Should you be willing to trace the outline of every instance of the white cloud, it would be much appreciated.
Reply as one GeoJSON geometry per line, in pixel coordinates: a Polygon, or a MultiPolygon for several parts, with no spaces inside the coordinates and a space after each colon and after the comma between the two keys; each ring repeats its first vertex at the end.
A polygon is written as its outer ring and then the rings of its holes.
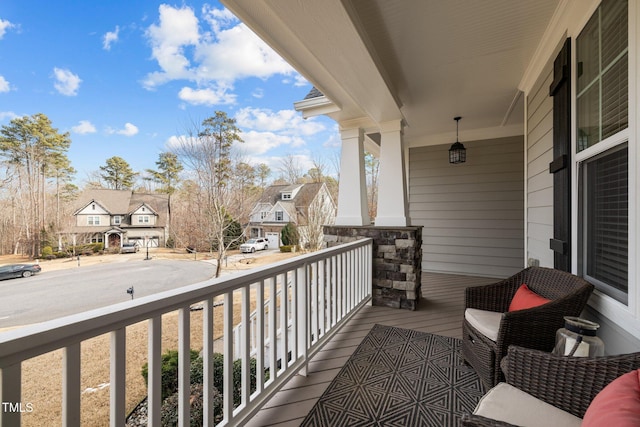
{"type": "Polygon", "coordinates": [[[103,37],[103,49],[106,50],[110,50],[112,44],[118,41],[119,31],[119,26],[116,26],[115,30],[112,32],[107,32],[103,37]]]}
{"type": "Polygon", "coordinates": [[[86,120],[81,120],[78,125],[72,127],[71,129],[74,133],[81,134],[86,134],[93,133],[97,132],[95,127],[90,121],[86,120]]]}
{"type": "Polygon", "coordinates": [[[264,90],[261,88],[257,88],[252,92],[252,96],[258,99],[262,99],[264,96],[264,90]]]}
{"type": "Polygon", "coordinates": [[[117,131],[118,134],[126,136],[133,136],[137,134],[138,134],[139,130],[136,126],[130,123],[126,123],[124,129],[117,131]]]}
{"type": "Polygon", "coordinates": [[[19,117],[17,114],[11,111],[8,111],[4,112],[0,111],[0,121],[7,120],[12,120],[19,117]]]}
{"type": "Polygon", "coordinates": [[[234,104],[236,100],[236,95],[228,93],[224,87],[220,87],[215,90],[213,89],[193,89],[188,87],[184,87],[180,91],[178,95],[179,98],[184,101],[194,105],[204,105],[209,106],[227,104],[234,104]]]}
{"type": "Polygon", "coordinates": [[[300,146],[304,145],[304,141],[298,137],[278,134],[271,132],[260,132],[251,130],[242,132],[240,137],[245,141],[238,146],[243,152],[250,153],[253,155],[262,155],[273,149],[277,148],[284,145],[293,146],[300,146]]]}
{"type": "Polygon", "coordinates": [[[180,148],[186,144],[197,144],[197,139],[193,137],[186,135],[174,135],[169,137],[165,143],[165,149],[170,151],[176,149],[180,148]]]}
{"type": "MultiPolygon", "coordinates": [[[[268,46],[226,9],[216,9],[205,5],[201,21],[197,18],[193,10],[185,6],[178,8],[164,4],[159,7],[159,22],[150,26],[147,30],[146,34],[152,48],[152,56],[157,62],[160,69],[147,75],[143,82],[144,87],[151,89],[173,80],[185,80],[197,83],[199,92],[209,90],[213,93],[230,92],[235,81],[249,77],[265,79],[277,74],[289,76],[297,83],[299,79],[298,74],[268,46]]],[[[220,98],[224,102],[229,100],[228,95],[220,98]]],[[[197,96],[192,100],[202,102],[201,97],[197,96]]],[[[209,95],[208,99],[215,99],[209,95]]],[[[188,98],[184,101],[191,102],[188,98]]]]}
{"type": "Polygon", "coordinates": [[[308,86],[309,82],[301,75],[297,73],[292,78],[288,76],[286,77],[282,80],[283,84],[293,84],[293,86],[299,87],[308,86]]]}
{"type": "MultiPolygon", "coordinates": [[[[262,163],[267,164],[271,170],[273,179],[281,175],[280,170],[283,166],[282,161],[284,156],[275,156],[251,157],[248,158],[248,163],[255,165],[262,163]]],[[[314,167],[314,162],[310,155],[304,153],[292,154],[290,153],[296,165],[298,165],[301,170],[305,172],[314,167]]]]}
{"type": "Polygon", "coordinates": [[[0,39],[2,39],[6,33],[8,29],[14,28],[16,26],[9,21],[0,19],[0,39]]]}
{"type": "Polygon", "coordinates": [[[73,73],[67,69],[61,69],[56,67],[54,70],[54,77],[56,81],[54,84],[55,89],[60,93],[67,96],[76,96],[80,85],[82,81],[79,76],[73,73]]]}
{"type": "Polygon", "coordinates": [[[0,74],[0,93],[7,92],[9,92],[11,89],[9,82],[2,76],[0,74]]]}
{"type": "Polygon", "coordinates": [[[130,137],[135,135],[138,134],[139,130],[136,126],[130,123],[126,123],[123,129],[117,130],[118,129],[107,128],[106,132],[109,134],[117,134],[126,136],[130,137]]]}
{"type": "Polygon", "coordinates": [[[229,28],[221,30],[215,34],[215,41],[202,43],[196,47],[196,59],[200,62],[197,70],[199,79],[223,80],[232,82],[236,80],[249,77],[268,78],[276,74],[292,75],[295,71],[285,61],[260,39],[245,25],[241,23],[229,28]]]}
{"type": "Polygon", "coordinates": [[[162,71],[149,74],[144,82],[145,87],[152,88],[172,80],[179,79],[192,80],[193,73],[190,69],[190,61],[185,55],[183,48],[196,45],[199,39],[198,21],[192,9],[185,6],[179,9],[163,4],[159,8],[160,21],[158,25],[152,24],[148,29],[146,33],[152,48],[152,56],[158,63],[162,71]]]}
{"type": "Polygon", "coordinates": [[[301,114],[293,110],[282,110],[275,112],[269,109],[263,109],[247,107],[241,109],[236,113],[235,117],[239,126],[259,131],[268,131],[279,132],[288,135],[293,135],[308,136],[316,134],[325,130],[325,126],[312,118],[306,120],[302,118],[301,114]]]}

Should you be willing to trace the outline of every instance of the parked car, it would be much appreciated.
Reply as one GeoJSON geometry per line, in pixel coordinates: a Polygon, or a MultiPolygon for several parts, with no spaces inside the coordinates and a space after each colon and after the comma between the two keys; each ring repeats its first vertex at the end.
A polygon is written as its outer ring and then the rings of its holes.
{"type": "Polygon", "coordinates": [[[264,250],[268,249],[268,242],[266,238],[253,238],[248,240],[240,246],[240,252],[245,253],[249,252],[252,253],[258,250],[264,250]]]}
{"type": "Polygon", "coordinates": [[[123,243],[122,247],[121,248],[120,253],[134,253],[139,251],[139,246],[135,243],[123,243]]]}
{"type": "Polygon", "coordinates": [[[0,266],[0,280],[22,277],[29,277],[41,271],[41,267],[37,264],[14,264],[8,265],[0,266]]]}

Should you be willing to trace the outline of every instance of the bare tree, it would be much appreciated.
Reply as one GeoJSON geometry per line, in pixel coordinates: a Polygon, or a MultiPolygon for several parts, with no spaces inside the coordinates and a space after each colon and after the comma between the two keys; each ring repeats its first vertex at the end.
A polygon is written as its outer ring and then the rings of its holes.
{"type": "Polygon", "coordinates": [[[289,154],[280,160],[280,164],[279,169],[281,178],[290,184],[294,184],[298,183],[303,179],[304,173],[299,161],[296,157],[291,154],[289,154]]]}
{"type": "Polygon", "coordinates": [[[316,196],[309,205],[306,217],[306,221],[298,226],[298,230],[302,242],[308,251],[315,251],[321,249],[324,244],[323,237],[324,239],[323,229],[325,225],[333,224],[335,220],[336,212],[333,204],[330,199],[331,198],[325,185],[323,185],[316,196]]]}
{"type": "Polygon", "coordinates": [[[198,218],[197,228],[203,232],[199,237],[194,233],[190,236],[199,240],[188,243],[196,247],[205,246],[214,253],[217,261],[216,278],[220,275],[222,263],[228,249],[242,237],[233,235],[229,232],[236,227],[237,223],[230,214],[230,209],[233,192],[230,186],[230,181],[233,174],[231,155],[231,149],[234,143],[241,141],[235,119],[229,118],[225,112],[216,111],[215,115],[204,120],[201,125],[193,125],[180,140],[174,150],[193,177],[191,191],[191,195],[194,199],[190,205],[193,217],[198,218]]]}
{"type": "Polygon", "coordinates": [[[365,171],[367,188],[369,217],[373,220],[377,214],[378,186],[379,164],[379,160],[372,154],[366,151],[365,156],[365,171]]]}

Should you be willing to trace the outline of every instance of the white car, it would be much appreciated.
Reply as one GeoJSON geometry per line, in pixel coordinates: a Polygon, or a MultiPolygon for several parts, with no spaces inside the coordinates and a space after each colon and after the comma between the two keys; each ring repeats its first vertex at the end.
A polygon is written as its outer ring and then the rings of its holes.
{"type": "Polygon", "coordinates": [[[267,239],[263,238],[253,238],[250,239],[240,246],[240,252],[244,253],[248,253],[248,252],[252,253],[258,250],[264,250],[268,249],[268,243],[267,239]]]}

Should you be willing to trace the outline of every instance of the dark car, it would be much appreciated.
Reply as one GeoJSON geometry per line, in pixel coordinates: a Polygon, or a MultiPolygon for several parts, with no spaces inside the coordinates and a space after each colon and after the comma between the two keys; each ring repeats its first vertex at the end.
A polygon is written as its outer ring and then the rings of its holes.
{"type": "Polygon", "coordinates": [[[0,280],[22,277],[29,277],[41,271],[41,267],[37,264],[14,264],[8,265],[0,266],[0,280]]]}

